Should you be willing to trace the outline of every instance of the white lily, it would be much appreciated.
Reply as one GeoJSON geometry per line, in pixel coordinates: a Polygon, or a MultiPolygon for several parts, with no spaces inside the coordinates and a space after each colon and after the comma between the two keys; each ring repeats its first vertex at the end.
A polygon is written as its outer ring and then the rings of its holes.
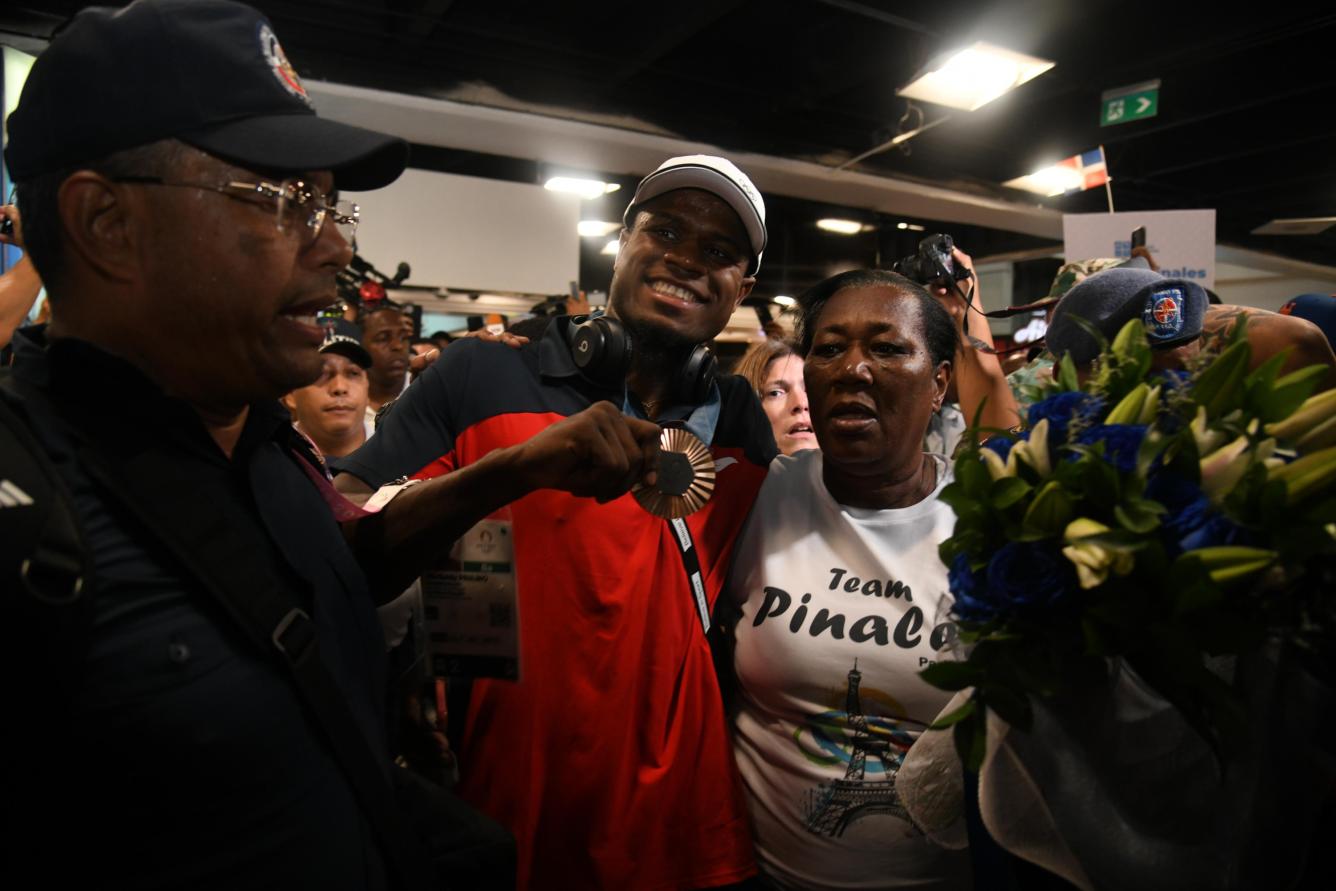
{"type": "Polygon", "coordinates": [[[996,452],[987,448],[981,449],[980,454],[993,482],[1006,477],[1014,476],[1016,471],[1015,447],[1014,446],[1005,462],[996,452]]]}
{"type": "MultiPolygon", "coordinates": [[[[1224,497],[1241,479],[1253,461],[1248,436],[1240,436],[1230,443],[1210,453],[1200,460],[1200,469],[1203,493],[1215,504],[1220,503],[1224,497]]],[[[1274,440],[1270,440],[1272,449],[1274,449],[1274,440]]]]}
{"type": "Polygon", "coordinates": [[[1196,416],[1190,425],[1199,455],[1206,455],[1212,452],[1220,446],[1226,438],[1227,434],[1222,431],[1209,429],[1208,415],[1204,406],[1198,406],[1196,416]]]}
{"type": "Polygon", "coordinates": [[[1064,532],[1064,538],[1069,544],[1061,551],[1076,568],[1080,586],[1084,589],[1091,589],[1103,583],[1111,571],[1118,575],[1126,575],[1134,569],[1135,562],[1132,553],[1112,549],[1084,539],[1110,531],[1109,527],[1088,518],[1079,518],[1069,523],[1064,532]]]}
{"type": "Polygon", "coordinates": [[[1049,421],[1045,417],[1035,425],[1030,432],[1028,441],[1017,443],[1011,451],[1008,464],[1014,458],[1024,461],[1034,469],[1042,480],[1052,474],[1052,467],[1048,445],[1049,421]]]}
{"type": "Polygon", "coordinates": [[[1155,420],[1159,410],[1161,400],[1162,386],[1157,386],[1150,388],[1142,405],[1141,412],[1135,423],[1149,425],[1155,420]]]}

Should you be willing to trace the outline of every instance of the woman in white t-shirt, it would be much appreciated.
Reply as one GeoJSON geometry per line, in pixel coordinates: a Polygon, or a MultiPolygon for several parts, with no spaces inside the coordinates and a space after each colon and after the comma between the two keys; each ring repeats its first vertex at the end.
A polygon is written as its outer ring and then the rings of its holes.
{"type": "Polygon", "coordinates": [[[896,773],[909,747],[950,698],[916,676],[923,667],[942,657],[955,632],[947,617],[950,591],[936,550],[955,524],[953,513],[937,496],[951,477],[945,458],[922,451],[924,432],[946,393],[958,336],[949,314],[924,289],[889,271],[852,271],[825,281],[800,298],[802,317],[799,334],[812,421],[821,448],[775,458],[738,547],[729,590],[740,606],[734,663],[741,693],[734,724],[736,757],[748,797],[762,872],[783,888],[969,888],[971,883],[967,851],[949,851],[928,840],[909,820],[895,787],[896,773]]]}

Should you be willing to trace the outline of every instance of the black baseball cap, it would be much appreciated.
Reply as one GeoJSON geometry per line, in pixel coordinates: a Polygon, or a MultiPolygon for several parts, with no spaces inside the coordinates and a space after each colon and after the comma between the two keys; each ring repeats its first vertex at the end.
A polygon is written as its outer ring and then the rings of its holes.
{"type": "Polygon", "coordinates": [[[407,164],[407,143],[395,137],[320,118],[267,19],[254,8],[228,0],[139,0],[120,10],[96,6],[77,13],[34,63],[15,110],[9,117],[5,161],[15,182],[93,161],[115,152],[172,137],[244,168],[275,172],[333,170],[340,189],[365,190],[385,186],[398,177],[407,164]]]}
{"type": "Polygon", "coordinates": [[[342,318],[330,318],[321,320],[326,332],[324,340],[320,348],[320,352],[330,352],[344,356],[365,369],[371,367],[373,359],[362,343],[362,331],[357,325],[342,318]]]}

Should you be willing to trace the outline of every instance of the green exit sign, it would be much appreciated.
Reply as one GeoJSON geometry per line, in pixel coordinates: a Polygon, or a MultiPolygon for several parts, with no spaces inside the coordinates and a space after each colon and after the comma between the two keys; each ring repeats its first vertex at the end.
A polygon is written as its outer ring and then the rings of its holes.
{"type": "Polygon", "coordinates": [[[1100,119],[1100,126],[1114,125],[1156,116],[1158,112],[1158,95],[1161,81],[1156,80],[1148,82],[1119,88],[1103,92],[1100,119]]]}

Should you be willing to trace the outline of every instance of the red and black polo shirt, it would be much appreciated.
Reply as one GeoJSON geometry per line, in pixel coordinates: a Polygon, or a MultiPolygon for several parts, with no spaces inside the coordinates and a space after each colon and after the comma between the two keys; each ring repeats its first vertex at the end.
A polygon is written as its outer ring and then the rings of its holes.
{"type": "MultiPolygon", "coordinates": [[[[644,512],[629,494],[606,505],[553,490],[539,490],[511,504],[518,584],[522,678],[518,682],[480,681],[473,684],[463,738],[452,741],[461,755],[462,796],[513,831],[520,847],[519,887],[693,888],[737,882],[755,871],[745,806],[738,786],[718,683],[692,591],[669,523],[644,512]]],[[[512,446],[603,398],[622,406],[623,393],[600,390],[578,374],[562,333],[569,320],[557,319],[543,337],[521,349],[469,340],[454,344],[395,404],[372,439],[341,466],[374,487],[402,476],[428,478],[467,466],[493,449],[512,446]]],[[[721,411],[711,447],[718,473],[714,495],[707,506],[688,518],[711,610],[724,582],[733,545],[775,451],[770,425],[745,380],[731,375],[720,379],[721,411]]]]}

